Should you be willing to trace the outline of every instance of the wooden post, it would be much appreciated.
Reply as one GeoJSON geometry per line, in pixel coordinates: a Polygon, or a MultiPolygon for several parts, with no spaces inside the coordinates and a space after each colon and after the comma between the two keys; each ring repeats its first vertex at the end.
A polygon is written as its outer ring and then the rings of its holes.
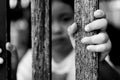
{"type": "Polygon", "coordinates": [[[96,53],[92,53],[86,50],[86,47],[87,45],[81,43],[81,38],[83,38],[85,36],[90,36],[96,33],[94,32],[92,32],[88,33],[84,31],[84,29],[85,25],[89,23],[94,20],[94,16],[93,15],[94,11],[98,8],[98,0],[75,0],[75,22],[77,22],[78,30],[77,34],[75,34],[76,42],[75,53],[76,51],[76,63],[75,61],[76,69],[76,80],[97,80],[98,78],[98,55],[96,53]]]}
{"type": "Polygon", "coordinates": [[[4,61],[3,64],[0,64],[0,80],[11,80],[11,70],[10,72],[11,68],[10,69],[11,65],[10,66],[11,62],[10,57],[11,59],[10,54],[10,53],[7,52],[5,46],[6,42],[10,40],[10,35],[9,37],[10,33],[9,34],[10,30],[9,32],[10,28],[10,27],[8,23],[9,23],[7,19],[8,3],[9,5],[8,1],[9,2],[8,0],[0,0],[0,47],[2,50],[2,54],[1,52],[0,57],[2,57],[4,61]]]}
{"type": "Polygon", "coordinates": [[[50,80],[50,54],[49,55],[50,51],[50,41],[49,43],[50,39],[49,33],[50,31],[50,27],[48,26],[50,26],[49,22],[50,24],[49,17],[49,0],[32,0],[31,3],[31,7],[32,23],[32,41],[33,57],[33,66],[32,64],[33,70],[33,80],[50,80]]]}

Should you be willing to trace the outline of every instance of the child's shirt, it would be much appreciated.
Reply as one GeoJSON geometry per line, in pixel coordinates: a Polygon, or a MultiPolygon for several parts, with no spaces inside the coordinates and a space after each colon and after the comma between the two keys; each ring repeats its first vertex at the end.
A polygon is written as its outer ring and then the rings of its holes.
{"type": "Polygon", "coordinates": [[[32,80],[32,50],[28,50],[28,51],[23,57],[19,63],[18,65],[17,74],[17,80],[32,80]]]}
{"type": "MultiPolygon", "coordinates": [[[[75,67],[74,53],[73,52],[69,54],[62,62],[58,63],[55,62],[53,58],[52,61],[52,74],[53,72],[52,77],[53,79],[51,80],[74,80],[74,76],[72,75],[75,75],[75,70],[73,69],[75,69],[74,65],[75,67]]],[[[32,80],[32,50],[29,50],[24,56],[20,62],[18,66],[17,73],[17,80],[32,80]]]]}
{"type": "MultiPolygon", "coordinates": [[[[75,80],[75,53],[73,50],[62,62],[58,63],[55,62],[53,58],[52,59],[52,80],[75,80]]],[[[25,55],[20,62],[18,66],[17,73],[17,80],[32,80],[32,50],[29,50],[25,55]]],[[[107,63],[109,63],[109,65],[113,67],[114,69],[113,65],[110,65],[112,64],[108,62],[110,61],[106,58],[107,63]]]]}
{"type": "Polygon", "coordinates": [[[52,80],[75,80],[75,56],[74,58],[75,55],[73,50],[62,62],[58,63],[55,62],[53,58],[52,61],[52,80]]]}

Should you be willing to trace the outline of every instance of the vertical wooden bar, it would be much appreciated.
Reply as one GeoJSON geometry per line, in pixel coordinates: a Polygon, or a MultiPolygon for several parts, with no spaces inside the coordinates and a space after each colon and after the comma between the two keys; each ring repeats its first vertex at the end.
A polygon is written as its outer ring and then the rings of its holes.
{"type": "Polygon", "coordinates": [[[50,37],[49,33],[50,27],[48,26],[50,26],[49,22],[50,24],[49,17],[49,0],[32,0],[31,3],[31,7],[32,23],[32,41],[33,57],[33,80],[50,80],[50,58],[49,60],[50,56],[50,52],[49,47],[50,49],[50,43],[49,41],[50,37]]]}
{"type": "Polygon", "coordinates": [[[87,45],[81,43],[81,38],[83,38],[85,36],[90,36],[96,33],[94,32],[92,32],[88,33],[84,31],[84,29],[85,25],[86,25],[92,21],[94,20],[94,16],[93,15],[94,11],[98,8],[98,0],[75,0],[75,14],[74,19],[75,17],[75,22],[77,22],[78,30],[77,34],[75,35],[76,43],[75,51],[76,53],[76,63],[75,61],[76,69],[76,80],[97,80],[98,78],[98,55],[96,53],[92,53],[86,50],[86,47],[87,45]]]}
{"type": "Polygon", "coordinates": [[[6,33],[9,32],[10,29],[7,21],[7,11],[8,5],[7,7],[8,0],[0,0],[0,47],[2,50],[2,54],[1,52],[0,57],[2,57],[4,61],[4,63],[2,64],[0,64],[0,80],[10,80],[11,76],[10,71],[10,65],[11,61],[10,58],[10,54],[7,53],[5,46],[6,43],[9,39],[8,40],[9,36],[10,33],[6,33]]]}

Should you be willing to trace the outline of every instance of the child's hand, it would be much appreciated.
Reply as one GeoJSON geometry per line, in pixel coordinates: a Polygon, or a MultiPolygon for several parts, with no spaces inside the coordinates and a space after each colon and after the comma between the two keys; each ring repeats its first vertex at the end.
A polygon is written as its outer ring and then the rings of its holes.
{"type": "MultiPolygon", "coordinates": [[[[3,64],[4,62],[3,58],[1,56],[0,58],[0,64],[3,64]]],[[[0,55],[2,53],[2,49],[0,47],[0,55]]]]}
{"type": "MultiPolygon", "coordinates": [[[[15,46],[8,42],[7,44],[6,42],[6,49],[11,52],[11,65],[13,70],[16,70],[17,69],[18,61],[18,57],[17,50],[15,46]]],[[[4,62],[3,58],[1,56],[0,58],[0,64],[3,64],[4,62]]],[[[0,47],[0,53],[2,53],[2,49],[0,47]]]]}
{"type": "MultiPolygon", "coordinates": [[[[96,30],[100,30],[100,33],[93,35],[89,37],[85,37],[81,39],[81,42],[86,44],[90,44],[86,47],[87,49],[88,50],[94,52],[101,52],[100,61],[104,60],[104,59],[109,52],[110,52],[111,48],[111,42],[109,38],[107,33],[106,32],[107,25],[108,23],[105,17],[105,15],[103,11],[102,10],[98,10],[94,12],[94,17],[97,18],[97,19],[85,26],[85,31],[88,32],[96,30]]],[[[75,46],[75,40],[73,36],[73,35],[76,31],[77,30],[77,26],[76,23],[73,23],[68,29],[68,33],[70,37],[72,45],[73,45],[73,49],[75,46]]]]}
{"type": "Polygon", "coordinates": [[[11,9],[14,9],[17,5],[18,4],[19,4],[23,7],[21,8],[25,8],[28,7],[31,0],[21,0],[19,3],[18,0],[9,0],[9,5],[11,9]]]}

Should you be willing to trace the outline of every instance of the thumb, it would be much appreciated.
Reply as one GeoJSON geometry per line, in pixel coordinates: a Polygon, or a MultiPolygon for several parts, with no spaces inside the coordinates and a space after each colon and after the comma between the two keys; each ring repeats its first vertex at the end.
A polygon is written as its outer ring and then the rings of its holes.
{"type": "Polygon", "coordinates": [[[74,23],[72,25],[68,27],[68,34],[70,38],[73,48],[75,48],[75,43],[74,34],[76,33],[77,29],[77,25],[78,24],[74,23]]]}

